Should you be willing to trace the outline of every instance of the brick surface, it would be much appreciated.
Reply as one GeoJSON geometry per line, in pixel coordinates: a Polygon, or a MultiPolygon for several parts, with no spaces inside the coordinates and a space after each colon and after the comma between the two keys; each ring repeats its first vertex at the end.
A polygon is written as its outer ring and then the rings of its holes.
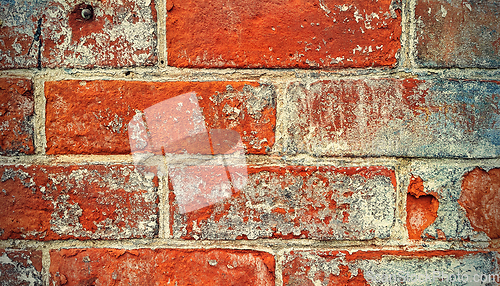
{"type": "Polygon", "coordinates": [[[229,185],[215,184],[210,179],[219,176],[221,169],[210,170],[204,169],[208,174],[204,176],[182,167],[173,167],[168,171],[171,178],[171,205],[172,229],[174,238],[222,240],[269,238],[278,238],[289,239],[294,238],[330,240],[337,239],[357,239],[388,238],[395,218],[395,176],[393,171],[382,167],[336,168],[332,167],[278,166],[263,167],[249,166],[247,170],[248,177],[245,183],[240,185],[240,190],[236,190],[229,185]],[[184,204],[192,208],[181,210],[179,204],[184,204]]]}
{"type": "Polygon", "coordinates": [[[23,78],[1,78],[0,84],[0,155],[10,155],[33,154],[34,150],[33,136],[34,130],[33,124],[34,106],[34,101],[31,80],[23,78]]]}
{"type": "Polygon", "coordinates": [[[373,1],[355,0],[348,3],[336,0],[304,1],[290,1],[286,2],[269,0],[256,2],[242,0],[230,2],[220,0],[207,2],[192,0],[168,0],[167,5],[167,30],[168,64],[177,67],[202,67],[275,68],[308,68],[394,66],[397,60],[396,55],[400,47],[401,23],[400,9],[396,1],[385,0],[373,1]]]}
{"type": "Polygon", "coordinates": [[[241,250],[213,249],[209,250],[199,249],[140,249],[129,250],[119,249],[62,249],[51,251],[51,263],[50,267],[51,285],[190,285],[274,285],[274,272],[275,264],[273,256],[265,252],[241,250]]]}
{"type": "Polygon", "coordinates": [[[158,230],[158,219],[157,192],[158,180],[151,167],[145,168],[123,165],[52,166],[17,166],[1,166],[0,198],[0,239],[25,239],[48,240],[76,238],[81,239],[108,239],[154,237],[158,230]]]}
{"type": "Polygon", "coordinates": [[[78,0],[39,0],[33,1],[17,0],[1,1],[0,12],[0,17],[2,21],[0,37],[0,69],[42,67],[87,67],[153,65],[156,61],[156,12],[154,2],[150,1],[119,0],[82,2],[78,0]],[[86,20],[82,17],[81,10],[87,7],[90,2],[94,13],[92,19],[86,20]]]}
{"type": "Polygon", "coordinates": [[[28,285],[39,286],[43,285],[42,274],[42,252],[33,250],[2,249],[0,249],[0,285],[4,286],[17,285],[28,285]]]}
{"type": "MultiPolygon", "coordinates": [[[[263,85],[253,82],[141,82],[119,81],[58,81],[45,83],[45,94],[47,99],[46,120],[47,154],[130,154],[131,149],[130,145],[140,143],[141,139],[136,138],[129,142],[129,135],[140,129],[136,115],[148,117],[146,109],[151,110],[156,116],[148,126],[151,135],[161,141],[173,137],[179,137],[175,144],[182,145],[179,132],[196,133],[189,138],[199,140],[198,135],[204,135],[201,130],[226,129],[236,131],[249,154],[266,154],[274,144],[275,115],[276,111],[275,102],[276,95],[273,86],[263,85]],[[192,92],[196,95],[187,99],[181,96],[192,92]],[[164,104],[164,110],[155,110],[156,106],[164,104]],[[136,129],[128,130],[131,120],[136,129]],[[177,104],[169,105],[169,100],[173,100],[177,104]],[[196,112],[200,116],[191,116],[196,112]],[[188,104],[192,105],[189,111],[188,104]]],[[[196,146],[195,150],[185,150],[196,153],[206,153],[205,149],[196,146]]],[[[137,148],[146,148],[147,142],[143,141],[143,145],[139,144],[137,148]]]]}
{"type": "Polygon", "coordinates": [[[496,282],[500,282],[499,268],[495,252],[438,251],[407,252],[403,251],[355,251],[351,252],[337,251],[293,251],[286,254],[282,264],[284,285],[290,286],[337,285],[467,285],[479,285],[482,280],[487,285],[496,285],[496,282]]]}
{"type": "Polygon", "coordinates": [[[497,157],[500,153],[500,130],[497,123],[500,119],[498,110],[500,89],[498,82],[430,79],[374,79],[354,80],[319,81],[306,86],[300,83],[292,83],[288,88],[283,110],[278,121],[282,124],[277,132],[275,150],[283,154],[311,153],[315,155],[393,156],[416,157],[457,157],[474,158],[497,157]]]}
{"type": "Polygon", "coordinates": [[[500,195],[500,182],[498,177],[499,169],[488,166],[461,166],[457,165],[451,166],[445,163],[433,163],[416,161],[412,164],[409,174],[404,178],[402,186],[408,186],[409,196],[424,198],[429,198],[417,204],[421,210],[419,215],[407,204],[408,217],[414,217],[413,226],[408,226],[410,238],[485,241],[500,238],[499,232],[498,199],[500,195]],[[421,181],[420,190],[415,192],[414,180],[421,181]]]}
{"type": "Polygon", "coordinates": [[[418,0],[415,11],[415,15],[417,22],[417,62],[421,65],[427,67],[478,67],[491,68],[500,67],[500,3],[495,0],[476,1],[440,0],[418,0]]]}

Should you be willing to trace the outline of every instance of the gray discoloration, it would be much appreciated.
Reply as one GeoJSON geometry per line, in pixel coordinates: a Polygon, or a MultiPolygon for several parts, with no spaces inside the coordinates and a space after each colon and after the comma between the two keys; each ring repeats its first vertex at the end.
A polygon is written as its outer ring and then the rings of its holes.
{"type": "Polygon", "coordinates": [[[429,157],[453,157],[478,158],[497,157],[500,153],[500,130],[498,126],[500,115],[498,111],[500,88],[497,82],[477,81],[428,80],[365,79],[367,80],[347,80],[321,81],[306,85],[299,83],[291,83],[284,99],[284,107],[277,120],[282,125],[277,129],[275,151],[285,154],[310,153],[318,156],[329,155],[429,157]]]}
{"type": "Polygon", "coordinates": [[[94,16],[89,21],[82,18],[79,6],[82,1],[72,0],[38,0],[34,1],[18,0],[1,0],[0,16],[3,20],[2,30],[7,32],[0,35],[0,68],[63,67],[127,66],[144,65],[152,65],[156,60],[156,23],[154,7],[151,0],[141,1],[124,0],[98,1],[94,0],[85,2],[93,6],[94,16]]]}
{"type": "Polygon", "coordinates": [[[37,251],[30,252],[28,251],[10,250],[1,251],[0,260],[0,285],[4,286],[17,285],[39,286],[43,285],[41,270],[37,270],[32,261],[33,255],[37,255],[41,257],[41,253],[33,254],[37,251]]]}
{"type": "MultiPolygon", "coordinates": [[[[196,220],[197,212],[183,214],[175,213],[173,229],[175,238],[214,239],[233,240],[240,237],[251,239],[274,237],[291,237],[327,240],[338,239],[356,239],[363,240],[375,238],[388,238],[394,221],[395,191],[390,178],[386,176],[378,175],[368,179],[358,174],[346,175],[331,169],[316,171],[306,175],[289,171],[281,174],[264,170],[249,176],[247,185],[241,192],[212,206],[210,210],[201,210],[199,216],[203,217],[203,212],[209,211],[209,219],[196,220]]],[[[212,192],[218,191],[215,187],[212,192]]]]}
{"type": "Polygon", "coordinates": [[[492,166],[487,166],[468,164],[454,165],[416,161],[410,166],[410,171],[402,182],[402,188],[407,189],[411,176],[418,176],[423,180],[424,190],[427,193],[436,194],[439,202],[439,206],[436,219],[433,224],[426,228],[422,237],[438,238],[437,230],[441,230],[448,240],[465,239],[469,239],[473,241],[488,241],[490,240],[484,232],[478,232],[473,229],[464,209],[458,202],[462,190],[461,188],[463,177],[466,173],[472,171],[474,168],[479,167],[485,170],[490,170],[492,166]]]}
{"type": "MultiPolygon", "coordinates": [[[[299,251],[286,254],[283,263],[286,283],[284,285],[319,285],[323,286],[356,281],[361,281],[371,285],[498,285],[492,279],[500,281],[500,277],[494,275],[498,274],[499,268],[496,262],[496,252],[480,253],[471,253],[458,257],[453,253],[443,253],[439,256],[435,256],[429,253],[419,258],[413,257],[411,253],[391,254],[384,255],[380,258],[365,257],[352,260],[351,255],[363,255],[362,251],[355,251],[351,253],[332,251],[299,251]],[[482,274],[484,280],[488,279],[489,283],[477,283],[473,278],[480,278],[482,274]],[[460,281],[456,276],[460,274],[460,281]]],[[[373,253],[374,257],[378,255],[373,253]]]]}

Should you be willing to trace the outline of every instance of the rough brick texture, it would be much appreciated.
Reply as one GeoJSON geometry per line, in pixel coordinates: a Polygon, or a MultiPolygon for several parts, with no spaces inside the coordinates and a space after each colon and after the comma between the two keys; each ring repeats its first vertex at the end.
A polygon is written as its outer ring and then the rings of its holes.
{"type": "Polygon", "coordinates": [[[413,163],[409,174],[405,180],[405,184],[409,184],[408,191],[412,197],[420,196],[429,198],[418,204],[421,210],[421,216],[414,214],[415,210],[407,207],[408,217],[414,217],[413,226],[409,225],[410,238],[420,238],[433,239],[486,241],[499,238],[499,213],[498,200],[500,193],[498,173],[499,169],[486,166],[450,166],[445,164],[422,162],[418,161],[413,163]],[[420,191],[416,191],[414,180],[421,181],[420,191]],[[435,213],[436,205],[440,206],[435,213]]]}
{"type": "Polygon", "coordinates": [[[135,249],[131,250],[119,249],[63,249],[51,251],[51,264],[50,269],[51,285],[190,285],[274,285],[274,272],[275,264],[273,256],[264,252],[245,250],[235,250],[213,249],[209,250],[197,249],[135,249]]]}
{"type": "Polygon", "coordinates": [[[283,263],[283,277],[284,285],[290,286],[337,285],[466,285],[479,285],[477,281],[487,282],[491,285],[496,285],[496,282],[500,282],[499,267],[496,257],[498,253],[492,252],[438,251],[412,252],[398,251],[356,251],[352,252],[336,251],[293,251],[286,254],[283,263]]]}
{"type": "MultiPolygon", "coordinates": [[[[276,95],[273,86],[263,85],[253,82],[141,82],[119,81],[60,81],[45,83],[45,94],[47,98],[46,119],[47,154],[131,154],[128,125],[135,115],[146,109],[173,98],[187,93],[194,92],[198,101],[199,111],[202,117],[197,119],[203,128],[212,129],[228,129],[238,132],[248,154],[266,154],[273,145],[276,109],[275,104],[276,95]]],[[[171,116],[173,110],[169,109],[156,113],[165,117],[157,120],[157,126],[149,126],[153,136],[163,137],[172,135],[184,126],[173,128],[171,123],[179,119],[171,116]]],[[[197,149],[195,153],[204,153],[197,149]]]]}
{"type": "Polygon", "coordinates": [[[34,250],[4,249],[0,249],[0,285],[4,286],[17,285],[43,285],[42,276],[42,252],[34,250]]]}
{"type": "Polygon", "coordinates": [[[37,0],[33,1],[17,0],[5,0],[0,7],[0,17],[2,21],[0,37],[0,69],[42,67],[81,67],[150,65],[156,62],[156,13],[155,6],[153,1],[116,0],[83,2],[78,0],[37,0]],[[93,15],[91,19],[85,20],[82,16],[82,9],[87,8],[90,3],[93,10],[93,15]]]}
{"type": "Polygon", "coordinates": [[[422,79],[363,79],[361,80],[335,80],[314,82],[309,86],[299,83],[291,83],[288,89],[283,110],[278,121],[283,125],[281,129],[283,133],[277,135],[276,150],[284,154],[311,153],[317,155],[392,156],[417,157],[470,157],[475,158],[495,157],[500,155],[500,131],[497,123],[500,118],[498,110],[500,89],[498,82],[484,81],[422,79]]]}
{"type": "Polygon", "coordinates": [[[395,182],[394,171],[381,167],[344,168],[295,166],[277,167],[263,167],[249,166],[247,184],[240,191],[231,193],[231,186],[214,185],[201,180],[201,176],[193,176],[191,172],[182,172],[181,168],[173,168],[169,173],[175,179],[179,181],[171,196],[173,224],[173,234],[175,238],[194,239],[221,239],[226,240],[268,238],[303,238],[327,240],[338,239],[357,239],[388,238],[395,218],[395,182]],[[187,212],[179,212],[177,197],[189,196],[212,197],[224,192],[230,194],[215,203],[187,212]],[[205,189],[198,190],[196,186],[209,186],[205,189]]]}
{"type": "Polygon", "coordinates": [[[288,68],[293,67],[308,68],[394,66],[397,60],[396,55],[400,47],[401,23],[400,9],[396,1],[384,0],[356,0],[348,3],[336,0],[304,1],[246,1],[242,0],[229,2],[221,0],[207,2],[192,0],[167,0],[167,30],[168,64],[172,66],[186,67],[288,68]]]}
{"type": "Polygon", "coordinates": [[[496,68],[500,67],[500,3],[496,0],[473,1],[445,0],[418,0],[415,11],[417,24],[417,60],[420,65],[427,67],[475,67],[496,68]]]}
{"type": "Polygon", "coordinates": [[[35,152],[33,139],[34,129],[33,125],[34,103],[31,80],[24,78],[2,78],[0,81],[0,155],[13,155],[32,154],[35,152]]]}
{"type": "Polygon", "coordinates": [[[123,165],[52,166],[10,166],[1,166],[0,198],[0,239],[25,239],[48,240],[76,238],[81,239],[106,239],[154,237],[158,230],[157,179],[153,169],[123,165]]]}

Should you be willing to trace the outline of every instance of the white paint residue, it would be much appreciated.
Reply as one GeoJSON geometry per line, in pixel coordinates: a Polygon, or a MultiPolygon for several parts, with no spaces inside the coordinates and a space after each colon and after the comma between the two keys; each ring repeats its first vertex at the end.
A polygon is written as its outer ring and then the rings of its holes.
{"type": "Polygon", "coordinates": [[[444,19],[445,18],[447,14],[447,10],[444,8],[445,7],[441,5],[441,15],[444,19]]]}

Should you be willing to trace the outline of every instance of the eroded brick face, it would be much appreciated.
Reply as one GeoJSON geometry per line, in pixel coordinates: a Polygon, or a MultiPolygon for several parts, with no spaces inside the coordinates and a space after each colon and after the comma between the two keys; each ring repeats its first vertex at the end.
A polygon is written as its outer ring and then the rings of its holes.
{"type": "Polygon", "coordinates": [[[419,64],[426,67],[472,67],[495,68],[500,67],[500,4],[497,0],[474,1],[418,0],[415,11],[415,15],[417,23],[417,59],[419,64]]]}
{"type": "MultiPolygon", "coordinates": [[[[129,124],[136,114],[163,102],[191,92],[195,93],[193,100],[198,102],[200,116],[191,120],[199,122],[200,128],[213,129],[224,129],[237,131],[248,154],[267,154],[274,143],[274,133],[276,108],[275,104],[276,94],[273,86],[263,85],[253,82],[141,82],[119,81],[58,81],[45,83],[45,94],[47,98],[46,119],[47,154],[131,154],[129,124]]],[[[172,127],[171,123],[182,119],[171,115],[174,110],[164,110],[158,113],[165,118],[156,120],[155,126],[147,126],[153,137],[162,138],[173,136],[189,126],[172,127]]],[[[204,153],[203,149],[197,148],[194,153],[204,153]]],[[[182,108],[182,101],[179,106],[175,105],[172,109],[182,108]]],[[[195,139],[197,134],[190,137],[195,139]]]]}
{"type": "Polygon", "coordinates": [[[401,23],[400,9],[396,3],[389,0],[373,1],[352,1],[348,3],[336,0],[304,1],[246,1],[242,0],[229,2],[221,0],[208,2],[192,0],[168,0],[167,5],[167,28],[168,64],[177,67],[202,67],[275,68],[308,68],[394,66],[397,60],[396,55],[400,47],[401,23]]]}
{"type": "Polygon", "coordinates": [[[0,285],[43,285],[42,274],[42,252],[34,250],[4,249],[0,249],[0,285]]]}
{"type": "Polygon", "coordinates": [[[492,169],[487,172],[480,168],[476,168],[463,176],[462,189],[458,202],[465,210],[472,226],[479,231],[483,231],[492,239],[496,239],[500,238],[500,169],[496,168],[492,169]]]}
{"type": "Polygon", "coordinates": [[[328,80],[315,82],[310,85],[299,83],[292,83],[288,88],[284,104],[285,108],[278,121],[282,123],[282,133],[277,134],[275,150],[284,154],[306,153],[321,156],[337,156],[342,155],[365,156],[441,157],[489,158],[500,155],[500,134],[497,122],[500,118],[498,110],[500,89],[498,82],[482,81],[419,79],[365,79],[363,80],[328,80]]]}
{"type": "Polygon", "coordinates": [[[73,238],[84,239],[152,238],[156,236],[158,229],[158,201],[157,194],[158,180],[152,167],[145,168],[123,165],[54,166],[30,166],[8,165],[0,167],[0,198],[0,239],[27,239],[44,240],[67,239],[73,238]]]}
{"type": "Polygon", "coordinates": [[[274,257],[267,253],[258,251],[213,249],[209,250],[197,249],[134,249],[130,250],[120,249],[62,249],[51,251],[51,263],[50,267],[51,285],[112,285],[251,285],[275,285],[274,278],[274,270],[275,266],[274,257]]]}
{"type": "Polygon", "coordinates": [[[24,78],[1,78],[0,84],[0,155],[11,155],[34,154],[34,144],[33,140],[34,136],[33,118],[34,112],[34,101],[32,89],[32,84],[31,80],[24,78]]]}
{"type": "Polygon", "coordinates": [[[2,21],[0,37],[0,69],[43,67],[98,67],[111,66],[116,67],[146,65],[153,65],[156,61],[156,13],[154,1],[113,0],[107,1],[92,1],[85,3],[75,0],[36,0],[32,1],[14,0],[12,1],[3,1],[0,10],[0,17],[2,21]],[[88,5],[92,6],[93,16],[87,20],[82,17],[82,10],[88,5]]]}
{"type": "Polygon", "coordinates": [[[410,172],[405,178],[403,184],[408,184],[408,195],[414,198],[407,201],[407,225],[410,239],[470,240],[475,241],[487,241],[498,238],[498,205],[497,201],[499,188],[498,168],[482,166],[450,166],[445,163],[426,163],[419,160],[412,163],[410,172]],[[421,182],[420,191],[416,190],[415,183],[417,177],[421,182]],[[418,202],[414,201],[422,198],[428,198],[418,202]],[[413,220],[413,225],[408,220],[413,220]]]}
{"type": "Polygon", "coordinates": [[[464,285],[473,284],[478,278],[495,285],[499,280],[496,253],[492,252],[440,251],[407,252],[403,251],[354,251],[349,253],[341,251],[293,251],[286,254],[283,263],[283,284],[288,286],[339,285],[398,285],[405,283],[409,285],[449,285],[453,284],[464,285]]]}
{"type": "Polygon", "coordinates": [[[202,176],[195,177],[192,172],[185,172],[179,167],[170,168],[169,172],[174,190],[171,194],[172,229],[174,238],[223,240],[270,238],[280,238],[289,239],[294,238],[332,240],[360,240],[389,237],[395,217],[395,176],[392,170],[381,167],[338,168],[330,167],[309,167],[305,166],[267,167],[248,166],[248,179],[239,191],[228,185],[210,184],[209,179],[201,180],[202,176]],[[197,205],[188,211],[179,209],[179,204],[186,201],[185,197],[197,197],[201,202],[191,201],[190,206],[197,205]],[[207,204],[205,198],[215,198],[225,192],[229,194],[207,204]],[[208,186],[200,191],[197,186],[208,186]]]}

